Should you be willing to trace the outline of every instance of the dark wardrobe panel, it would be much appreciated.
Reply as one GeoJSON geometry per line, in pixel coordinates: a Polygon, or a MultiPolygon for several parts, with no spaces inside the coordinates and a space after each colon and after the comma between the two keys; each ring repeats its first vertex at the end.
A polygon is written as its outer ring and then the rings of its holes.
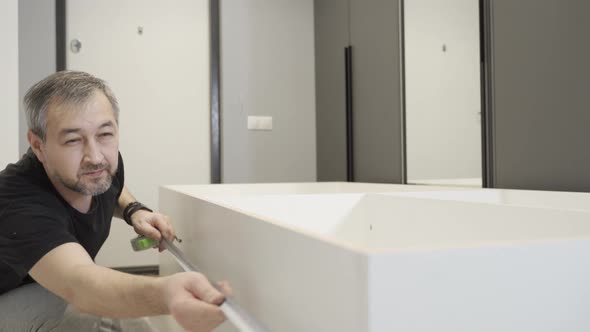
{"type": "Polygon", "coordinates": [[[318,181],[347,180],[347,169],[352,171],[354,181],[364,182],[403,183],[403,169],[401,67],[402,48],[400,38],[400,4],[398,0],[315,0],[316,68],[316,98],[318,181]],[[352,109],[352,135],[347,136],[346,123],[347,97],[352,109]],[[347,137],[352,139],[351,150],[352,167],[347,168],[347,137]],[[349,54],[348,81],[345,66],[345,49],[349,46],[349,54]],[[350,83],[347,96],[346,82],[350,83]]]}
{"type": "Polygon", "coordinates": [[[354,159],[355,181],[366,182],[402,183],[403,156],[402,139],[401,60],[402,48],[400,40],[400,6],[398,0],[350,0],[350,22],[351,30],[353,91],[354,159]]]}
{"type": "Polygon", "coordinates": [[[345,113],[346,109],[345,82],[345,47],[349,45],[348,10],[348,1],[336,0],[318,0],[314,2],[315,30],[316,106],[317,148],[317,177],[319,181],[347,181],[346,137],[346,122],[345,113]]]}
{"type": "Polygon", "coordinates": [[[490,71],[490,84],[487,93],[491,103],[492,161],[493,179],[492,186],[500,188],[512,188],[545,190],[590,191],[590,44],[588,37],[590,30],[590,2],[579,0],[489,0],[484,3],[489,11],[486,15],[491,27],[488,37],[490,55],[487,61],[490,71]]]}

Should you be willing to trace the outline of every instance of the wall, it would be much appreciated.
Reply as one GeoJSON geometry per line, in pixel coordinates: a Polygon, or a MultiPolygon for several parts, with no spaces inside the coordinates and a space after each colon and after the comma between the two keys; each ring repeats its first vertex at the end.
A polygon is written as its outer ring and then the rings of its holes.
{"type": "Polygon", "coordinates": [[[314,21],[312,0],[228,0],[220,2],[221,22],[221,113],[222,183],[265,182],[287,182],[316,181],[315,91],[314,75],[314,21]],[[248,131],[247,126],[247,115],[273,116],[273,131],[248,131]]]}
{"type": "Polygon", "coordinates": [[[44,0],[18,0],[19,24],[19,94],[20,98],[19,103],[20,107],[19,118],[19,154],[23,155],[30,146],[26,138],[27,126],[22,105],[22,99],[30,87],[35,83],[56,71],[56,46],[55,23],[55,2],[44,0]]]}
{"type": "Polygon", "coordinates": [[[0,146],[0,169],[3,169],[8,163],[12,163],[16,161],[18,157],[18,111],[19,107],[18,94],[18,1],[15,0],[0,1],[0,43],[2,47],[0,54],[0,136],[1,142],[0,146]]]}
{"type": "Polygon", "coordinates": [[[406,120],[407,168],[408,182],[415,180],[461,178],[481,178],[481,119],[479,39],[479,2],[475,0],[452,0],[448,1],[428,0],[405,1],[405,52],[406,74],[406,120]],[[445,44],[446,51],[442,51],[445,44]]]}

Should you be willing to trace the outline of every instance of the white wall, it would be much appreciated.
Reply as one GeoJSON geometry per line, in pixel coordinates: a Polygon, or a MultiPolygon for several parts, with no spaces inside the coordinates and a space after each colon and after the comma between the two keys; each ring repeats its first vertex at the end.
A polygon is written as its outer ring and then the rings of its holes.
{"type": "Polygon", "coordinates": [[[222,179],[223,183],[250,182],[296,182],[316,180],[315,86],[313,0],[227,0],[220,2],[221,22],[221,59],[222,179]],[[247,115],[273,116],[273,131],[247,131],[247,115]]]}
{"type": "Polygon", "coordinates": [[[5,0],[0,2],[0,44],[2,47],[0,53],[0,159],[0,169],[3,169],[7,164],[17,161],[18,155],[18,138],[19,126],[18,122],[19,100],[18,71],[18,0],[5,0]]]}
{"type": "Polygon", "coordinates": [[[27,126],[26,121],[22,107],[22,99],[30,87],[37,82],[56,71],[56,64],[55,2],[44,0],[18,0],[19,32],[19,96],[20,94],[19,104],[21,108],[19,114],[19,154],[23,155],[30,146],[26,138],[27,126]]]}
{"type": "Polygon", "coordinates": [[[477,0],[411,0],[405,2],[405,36],[407,153],[408,181],[428,179],[473,178],[481,177],[480,69],[479,64],[479,16],[477,0]],[[447,46],[443,53],[443,44],[447,46]]]}

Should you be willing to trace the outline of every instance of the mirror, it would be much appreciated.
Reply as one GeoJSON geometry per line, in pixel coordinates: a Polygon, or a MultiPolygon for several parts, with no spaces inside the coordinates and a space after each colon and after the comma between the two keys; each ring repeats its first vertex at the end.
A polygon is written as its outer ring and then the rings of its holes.
{"type": "Polygon", "coordinates": [[[409,0],[404,2],[405,74],[406,165],[407,169],[407,183],[416,184],[450,185],[482,187],[482,166],[480,51],[479,0],[409,0]]]}

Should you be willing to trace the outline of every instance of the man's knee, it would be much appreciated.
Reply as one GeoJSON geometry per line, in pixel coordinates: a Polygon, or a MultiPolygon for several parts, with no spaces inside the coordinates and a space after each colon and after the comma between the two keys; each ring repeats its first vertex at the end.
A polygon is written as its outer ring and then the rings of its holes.
{"type": "Polygon", "coordinates": [[[63,317],[67,304],[64,300],[47,290],[38,284],[34,283],[25,285],[1,295],[0,296],[0,312],[2,316],[0,320],[0,331],[49,331],[59,324],[63,317]]]}

